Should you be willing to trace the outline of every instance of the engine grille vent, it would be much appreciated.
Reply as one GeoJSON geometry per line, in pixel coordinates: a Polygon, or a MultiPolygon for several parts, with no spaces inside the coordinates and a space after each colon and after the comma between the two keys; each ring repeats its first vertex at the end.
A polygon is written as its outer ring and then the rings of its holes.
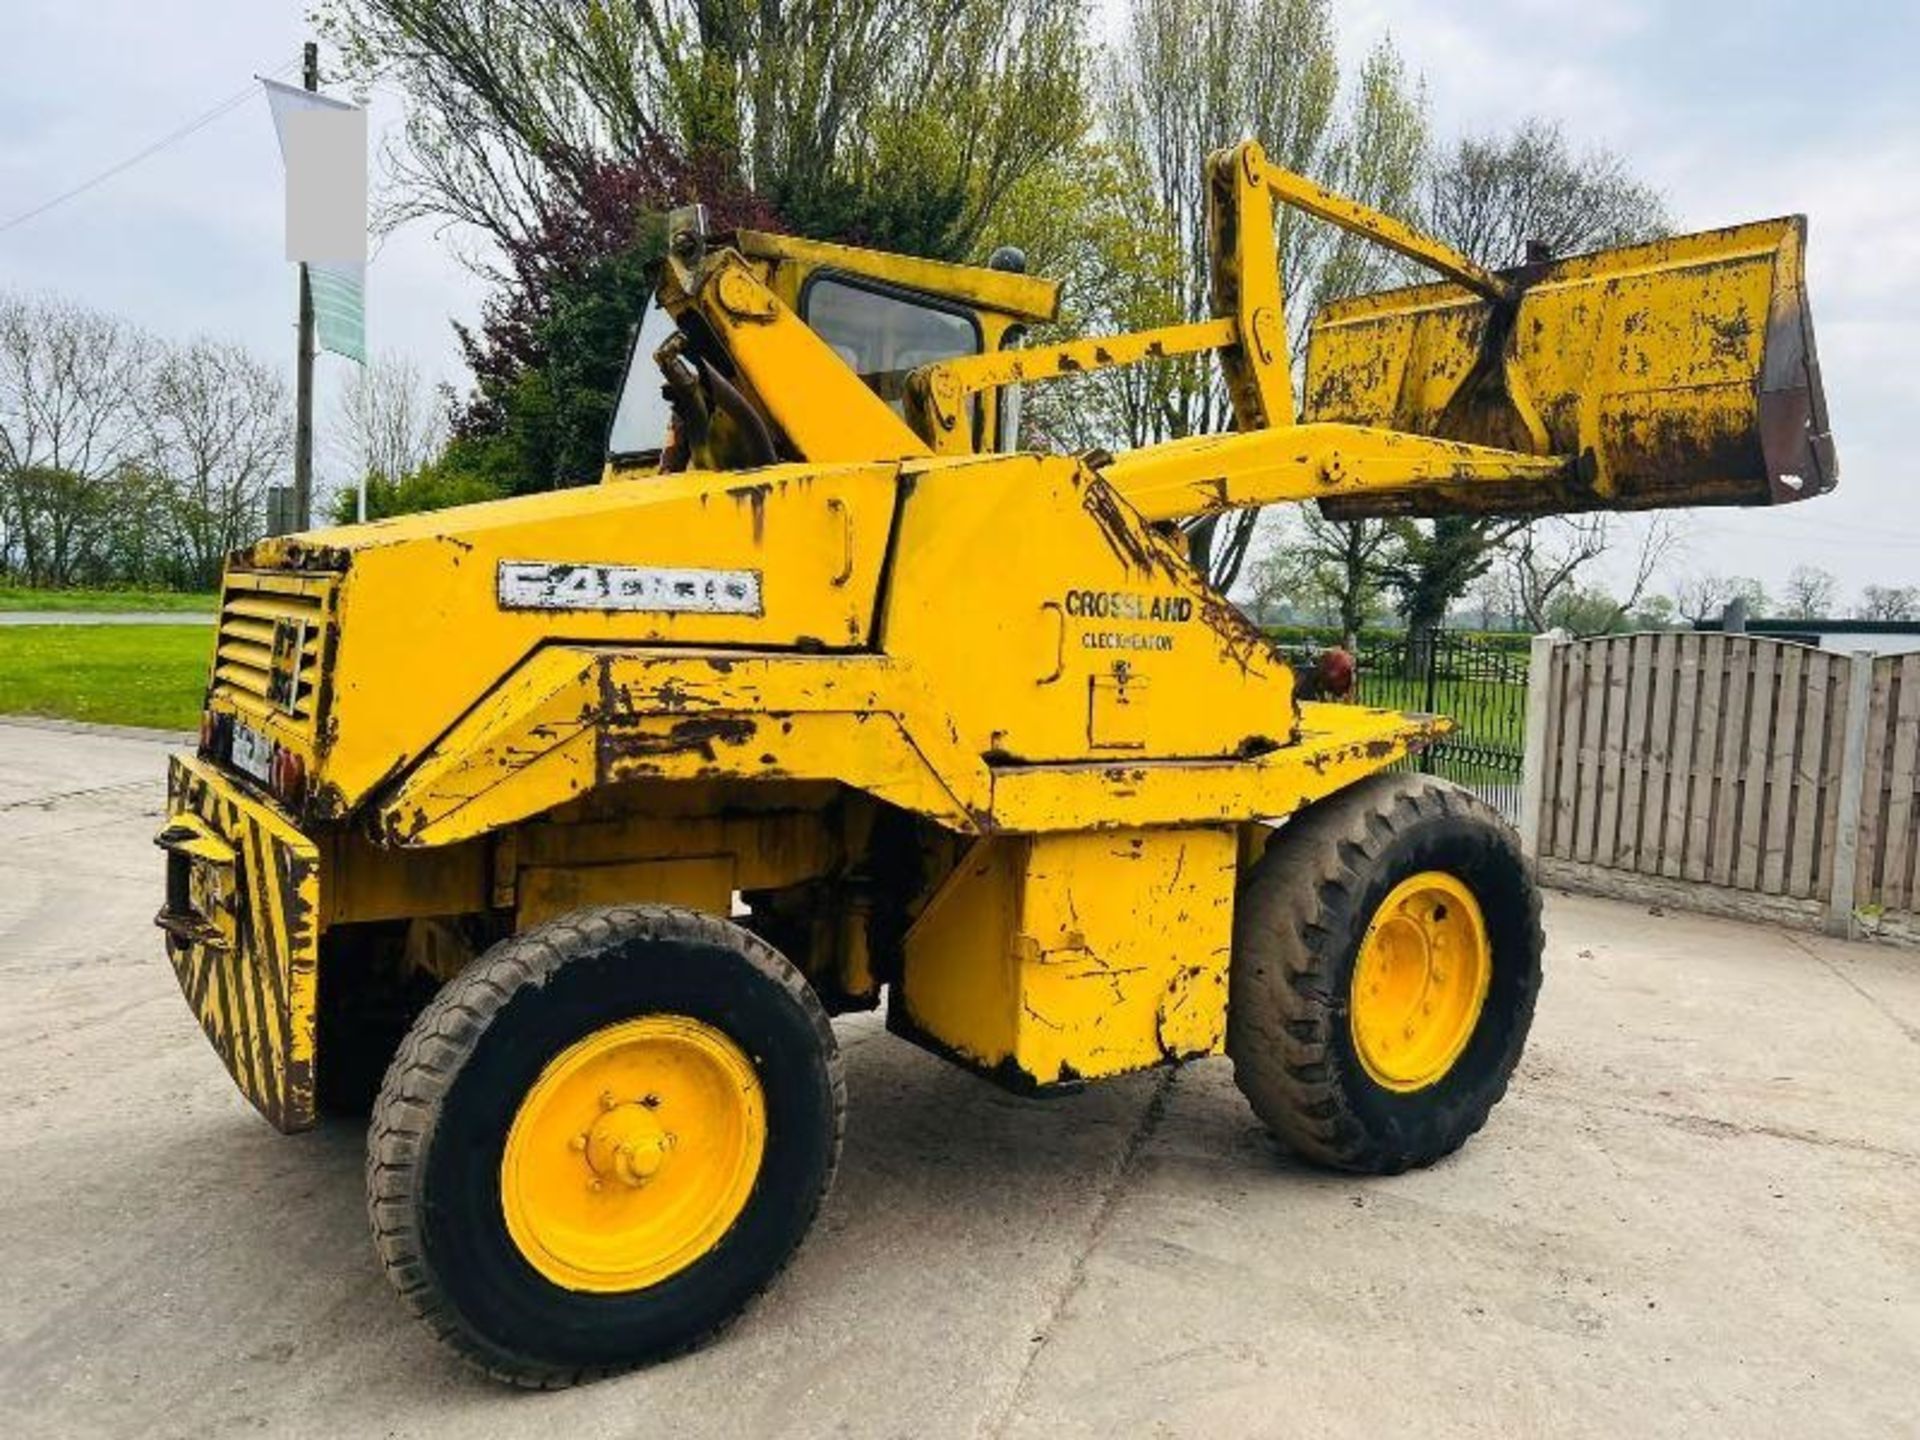
{"type": "Polygon", "coordinates": [[[268,572],[230,572],[226,579],[217,637],[214,683],[299,721],[311,723],[317,701],[322,638],[333,585],[331,578],[268,572]]]}

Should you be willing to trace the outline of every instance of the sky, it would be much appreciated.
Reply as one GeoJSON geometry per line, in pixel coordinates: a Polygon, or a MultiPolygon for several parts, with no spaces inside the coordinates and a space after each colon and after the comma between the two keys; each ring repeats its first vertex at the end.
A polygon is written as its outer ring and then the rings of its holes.
{"type": "MultiPolygon", "coordinates": [[[[1607,145],[1663,192],[1681,228],[1702,228],[1797,211],[1810,215],[1809,285],[1843,482],[1835,495],[1771,511],[1693,512],[1672,569],[1755,575],[1776,589],[1797,563],[1826,567],[1851,591],[1866,583],[1920,585],[1919,439],[1907,430],[1920,416],[1920,178],[1920,0],[1336,0],[1343,45],[1353,60],[1386,35],[1425,84],[1436,135],[1505,129],[1529,114],[1559,119],[1576,142],[1607,145]]],[[[83,300],[172,338],[209,333],[292,359],[295,279],[283,256],[279,158],[264,102],[255,97],[72,200],[0,232],[0,290],[51,292],[83,300]]],[[[296,75],[304,6],[284,0],[90,0],[7,0],[6,44],[0,47],[0,227],[247,90],[255,74],[296,75]]],[[[460,239],[420,223],[379,240],[368,278],[369,346],[410,357],[431,380],[465,383],[451,322],[474,318],[483,291],[457,257],[460,239]]],[[[349,362],[322,356],[319,379],[322,434],[349,362]]],[[[400,120],[398,96],[376,91],[370,122],[376,145],[400,120]]]]}

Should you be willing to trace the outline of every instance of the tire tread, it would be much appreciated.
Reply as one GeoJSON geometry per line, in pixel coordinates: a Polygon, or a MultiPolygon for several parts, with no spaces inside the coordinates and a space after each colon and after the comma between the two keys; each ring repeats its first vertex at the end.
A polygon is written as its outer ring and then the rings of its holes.
{"type": "Polygon", "coordinates": [[[1491,807],[1461,788],[1423,775],[1387,772],[1371,777],[1305,810],[1280,830],[1241,886],[1230,978],[1228,1046],[1238,1086],[1266,1125],[1297,1155],[1328,1167],[1370,1173],[1394,1173],[1432,1161],[1479,1130],[1503,1094],[1532,1017],[1538,986],[1538,959],[1543,943],[1538,889],[1527,879],[1524,925],[1532,951],[1532,976],[1522,987],[1512,1050],[1497,1068],[1496,1081],[1447,1113],[1430,1133],[1391,1142],[1361,1122],[1333,1059],[1334,1028],[1345,1012],[1340,1000],[1341,936],[1354,933],[1355,908],[1392,844],[1417,825],[1450,818],[1486,828],[1525,867],[1510,827],[1491,807]]]}
{"type": "MultiPolygon", "coordinates": [[[[772,947],[739,926],[702,912],[672,906],[635,904],[597,907],[571,913],[498,943],[449,981],[427,1005],[394,1054],[372,1114],[365,1170],[367,1201],[376,1253],[392,1285],[409,1311],[472,1367],[500,1382],[535,1390],[561,1388],[629,1370],[634,1364],[582,1367],[558,1366],[527,1356],[509,1356],[470,1333],[441,1294],[424,1259],[421,1185],[433,1137],[454,1080],[492,1021],[524,988],[542,986],[563,964],[623,940],[636,938],[699,942],[736,951],[764,978],[781,987],[808,1017],[828,1066],[834,1131],[819,1193],[800,1201],[816,1211],[831,1188],[843,1147],[846,1107],[845,1072],[826,1012],[805,977],[772,947]]],[[[668,1353],[683,1353],[710,1341],[746,1309],[746,1305],[668,1353]]],[[[791,1258],[791,1253],[765,1276],[748,1305],[771,1285],[791,1258]]]]}

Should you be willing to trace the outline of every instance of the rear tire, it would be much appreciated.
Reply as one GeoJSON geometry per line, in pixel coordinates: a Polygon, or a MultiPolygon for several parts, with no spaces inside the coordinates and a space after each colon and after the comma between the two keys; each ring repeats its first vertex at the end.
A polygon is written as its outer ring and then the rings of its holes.
{"type": "MultiPolygon", "coordinates": [[[[1447,1156],[1480,1129],[1507,1087],[1530,1028],[1541,976],[1540,901],[1516,834],[1490,807],[1456,786],[1426,776],[1381,773],[1313,806],[1283,826],[1242,882],[1236,906],[1227,1042],[1238,1085],[1260,1117],[1294,1152],[1326,1166],[1368,1173],[1396,1173],[1447,1156]],[[1423,877],[1470,894],[1481,945],[1474,947],[1482,973],[1478,996],[1461,1002],[1460,1036],[1429,1048],[1430,1072],[1384,1073],[1367,1025],[1355,1022],[1355,974],[1372,929],[1423,877]]],[[[1445,902],[1428,901],[1434,916],[1445,917],[1445,902]]],[[[1443,978],[1440,962],[1423,958],[1436,978],[1443,978]]],[[[1421,1023],[1416,1001],[1409,1024],[1421,1023]]]]}
{"type": "Polygon", "coordinates": [[[376,1247],[387,1274],[409,1308],[469,1363],[503,1381],[541,1388],[575,1383],[690,1349],[724,1328],[777,1276],[811,1225],[837,1166],[846,1101],[840,1058],[826,1015],[801,974],[766,943],[723,919],[668,906],[622,906],[575,911],[494,946],[447,984],[421,1014],[394,1058],[374,1110],[367,1165],[368,1200],[376,1247]],[[693,1087],[687,1104],[751,1095],[752,1144],[735,1147],[704,1224],[678,1230],[686,1193],[660,1181],[715,1165],[714,1127],[663,1135],[655,1117],[678,1129],[674,1084],[693,1087]],[[588,1075],[590,1095],[604,1075],[617,1077],[579,1117],[540,1108],[580,1102],[572,1070],[599,1045],[610,1068],[588,1075]],[[638,1267],[602,1264],[608,1252],[663,1229],[684,1239],[638,1267]],[[665,1093],[614,1096],[639,1054],[654,1054],[660,1085],[638,1079],[623,1088],[665,1093]],[[608,1228],[577,1242],[582,1194],[600,1193],[587,1204],[608,1228]],[[526,1238],[541,1225],[574,1253],[558,1259],[526,1238]],[[601,1113],[626,1126],[603,1145],[601,1113]],[[529,1156],[522,1131],[541,1137],[529,1156]]]}

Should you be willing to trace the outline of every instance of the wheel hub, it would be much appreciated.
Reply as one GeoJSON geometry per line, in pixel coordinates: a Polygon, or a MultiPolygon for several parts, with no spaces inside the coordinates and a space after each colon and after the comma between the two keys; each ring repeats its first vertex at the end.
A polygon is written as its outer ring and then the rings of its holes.
{"type": "Polygon", "coordinates": [[[644,1185],[661,1170],[677,1138],[654,1118],[653,1108],[642,1102],[617,1103],[605,1110],[586,1134],[583,1152],[587,1166],[600,1180],[615,1180],[635,1188],[644,1185]]]}
{"type": "Polygon", "coordinates": [[[502,1206],[509,1234],[525,1259],[545,1277],[573,1291],[622,1292],[645,1288],[694,1263],[720,1240],[746,1205],[759,1170],[767,1133],[764,1097],[757,1073],[744,1051],[723,1031],[687,1016],[655,1015],[611,1025],[582,1039],[552,1060],[522,1100],[508,1134],[501,1165],[502,1206]]]}
{"type": "Polygon", "coordinates": [[[1464,882],[1445,872],[1427,870],[1397,884],[1378,907],[1363,940],[1353,971],[1349,1013],[1354,1047],[1364,1069],[1377,1084],[1400,1093],[1421,1090],[1441,1081],[1469,1043],[1481,1015],[1492,972],[1492,957],[1483,915],[1476,897],[1464,882]]]}

